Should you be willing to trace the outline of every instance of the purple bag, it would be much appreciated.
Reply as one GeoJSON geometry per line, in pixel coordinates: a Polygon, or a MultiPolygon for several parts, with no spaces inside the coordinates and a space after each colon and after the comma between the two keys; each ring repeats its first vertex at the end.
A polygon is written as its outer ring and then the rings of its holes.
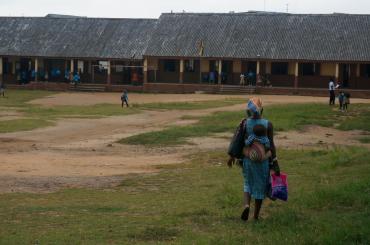
{"type": "Polygon", "coordinates": [[[271,175],[271,186],[272,190],[271,197],[285,201],[289,200],[288,199],[288,191],[287,174],[283,173],[279,173],[281,174],[278,176],[274,174],[271,175]]]}

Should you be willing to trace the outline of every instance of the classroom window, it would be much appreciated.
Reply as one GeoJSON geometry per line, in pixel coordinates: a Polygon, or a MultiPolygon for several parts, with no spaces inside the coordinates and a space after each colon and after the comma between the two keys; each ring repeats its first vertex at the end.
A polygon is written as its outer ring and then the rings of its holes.
{"type": "Polygon", "coordinates": [[[288,75],[288,62],[273,62],[271,65],[271,74],[274,75],[288,75]]]}
{"type": "Polygon", "coordinates": [[[310,76],[319,75],[320,73],[320,64],[312,63],[303,63],[301,64],[300,65],[300,74],[304,76],[310,76]]]}
{"type": "Polygon", "coordinates": [[[370,76],[370,64],[362,64],[360,67],[360,73],[361,77],[364,77],[369,78],[370,76]]]}
{"type": "Polygon", "coordinates": [[[167,72],[175,72],[176,70],[176,61],[174,60],[164,60],[164,71],[167,72]]]}
{"type": "Polygon", "coordinates": [[[193,60],[185,60],[185,71],[188,72],[195,72],[195,61],[193,60]]]}

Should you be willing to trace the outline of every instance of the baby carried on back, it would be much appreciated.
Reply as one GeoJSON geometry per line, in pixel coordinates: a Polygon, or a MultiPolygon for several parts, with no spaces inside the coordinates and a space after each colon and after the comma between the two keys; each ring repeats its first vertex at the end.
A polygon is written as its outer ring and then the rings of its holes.
{"type": "Polygon", "coordinates": [[[270,150],[270,142],[267,136],[267,130],[265,126],[261,125],[256,125],[253,129],[253,134],[249,135],[245,142],[244,155],[248,158],[253,162],[257,162],[255,163],[261,162],[271,157],[272,154],[270,150]]]}

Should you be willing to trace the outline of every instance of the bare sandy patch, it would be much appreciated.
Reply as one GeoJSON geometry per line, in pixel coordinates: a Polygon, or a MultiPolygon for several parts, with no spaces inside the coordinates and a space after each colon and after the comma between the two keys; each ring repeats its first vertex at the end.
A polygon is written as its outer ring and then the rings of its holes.
{"type": "MultiPolygon", "coordinates": [[[[43,98],[34,100],[28,103],[46,106],[71,105],[79,105],[84,106],[88,105],[103,104],[105,103],[110,104],[121,104],[120,98],[121,94],[119,93],[60,93],[43,98]]],[[[130,103],[140,104],[151,103],[158,103],[181,102],[190,102],[201,101],[218,100],[222,100],[228,98],[243,98],[243,96],[237,95],[223,95],[201,94],[150,94],[130,93],[129,96],[130,103]]]]}
{"type": "Polygon", "coordinates": [[[3,107],[1,108],[0,106],[0,121],[5,121],[19,119],[23,118],[23,114],[22,113],[17,111],[14,108],[13,110],[9,108],[3,107]]]}
{"type": "MultiPolygon", "coordinates": [[[[306,103],[312,102],[321,103],[327,103],[328,99],[324,97],[300,96],[291,96],[269,95],[227,95],[205,94],[150,94],[130,93],[129,95],[130,103],[140,104],[149,103],[158,103],[181,102],[209,101],[212,100],[223,100],[227,98],[243,98],[247,101],[248,98],[257,96],[261,98],[265,105],[272,104],[306,103]]],[[[45,106],[72,105],[91,105],[107,103],[110,104],[120,104],[120,93],[59,93],[43,98],[34,100],[29,103],[33,104],[37,104],[45,106]]],[[[352,99],[352,103],[370,103],[370,99],[352,99]]]]}
{"type": "Polygon", "coordinates": [[[359,130],[345,131],[338,130],[333,128],[322,127],[318,126],[305,126],[302,130],[298,131],[294,131],[280,132],[275,136],[276,145],[280,148],[296,149],[311,148],[324,148],[336,146],[340,145],[351,146],[356,146],[369,147],[369,145],[360,143],[357,139],[364,135],[364,132],[359,130]]]}

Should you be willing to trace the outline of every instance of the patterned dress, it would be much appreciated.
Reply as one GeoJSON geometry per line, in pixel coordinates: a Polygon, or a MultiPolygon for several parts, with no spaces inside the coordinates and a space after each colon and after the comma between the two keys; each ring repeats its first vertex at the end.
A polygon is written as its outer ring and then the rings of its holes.
{"type": "MultiPolygon", "coordinates": [[[[244,190],[244,192],[250,193],[254,199],[263,199],[265,198],[269,181],[269,161],[268,159],[261,162],[252,162],[249,158],[244,158],[243,161],[244,190]]],[[[249,136],[253,135],[253,128],[257,125],[262,125],[266,128],[268,128],[268,120],[264,119],[247,119],[246,125],[247,123],[246,131],[249,136]]]]}

